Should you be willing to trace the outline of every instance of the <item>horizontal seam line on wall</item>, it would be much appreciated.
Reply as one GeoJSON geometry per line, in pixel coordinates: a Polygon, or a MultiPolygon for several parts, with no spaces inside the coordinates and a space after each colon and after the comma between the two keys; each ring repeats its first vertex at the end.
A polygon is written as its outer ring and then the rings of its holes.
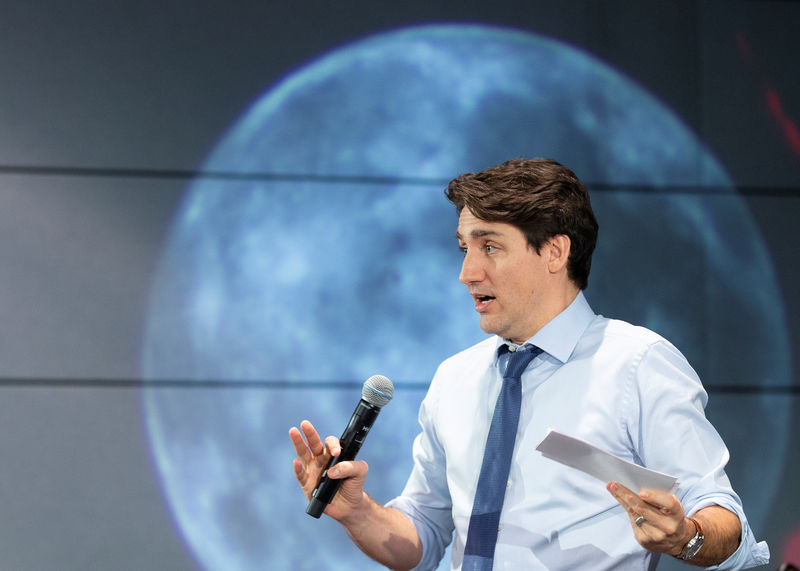
{"type": "MultiPolygon", "coordinates": [[[[82,388],[105,389],[115,388],[168,389],[281,389],[304,390],[314,389],[335,390],[353,390],[362,388],[362,382],[352,380],[333,381],[299,380],[214,380],[170,379],[156,380],[140,379],[60,378],[0,378],[0,388],[82,388]]],[[[800,394],[800,384],[790,385],[769,385],[765,386],[747,385],[710,385],[703,386],[708,392],[728,394],[800,394]]],[[[427,390],[429,383],[413,381],[400,381],[394,383],[395,388],[401,390],[427,390]]]]}
{"type": "MultiPolygon", "coordinates": [[[[129,178],[143,178],[169,180],[201,180],[283,182],[300,182],[330,184],[398,185],[446,187],[450,179],[428,177],[373,175],[358,175],[217,171],[165,169],[76,167],[20,165],[0,165],[0,175],[129,178]]],[[[800,187],[789,187],[749,185],[737,187],[734,193],[729,186],[711,185],[690,185],[672,184],[656,185],[627,183],[584,182],[590,190],[600,192],[661,193],[699,195],[736,195],[774,197],[800,197],[800,187]]]]}

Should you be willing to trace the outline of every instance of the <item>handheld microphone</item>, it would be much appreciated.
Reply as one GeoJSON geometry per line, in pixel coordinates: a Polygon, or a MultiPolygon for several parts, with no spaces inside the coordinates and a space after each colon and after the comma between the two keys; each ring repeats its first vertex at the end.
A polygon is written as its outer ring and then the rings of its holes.
{"type": "Polygon", "coordinates": [[[327,475],[329,469],[340,462],[354,460],[367,435],[379,413],[381,408],[392,399],[394,388],[392,382],[387,378],[381,375],[373,375],[364,382],[362,389],[362,397],[340,439],[341,451],[340,455],[331,459],[323,472],[317,485],[313,491],[306,512],[313,517],[319,518],[327,506],[333,499],[341,483],[341,479],[329,479],[327,475]]]}

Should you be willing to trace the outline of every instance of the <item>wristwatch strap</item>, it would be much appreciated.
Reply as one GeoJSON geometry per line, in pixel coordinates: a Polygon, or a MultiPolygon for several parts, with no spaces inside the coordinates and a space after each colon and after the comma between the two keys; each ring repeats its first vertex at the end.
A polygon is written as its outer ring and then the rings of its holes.
{"type": "Polygon", "coordinates": [[[704,536],[699,522],[694,518],[689,517],[689,520],[693,522],[696,527],[696,532],[695,536],[691,538],[677,557],[678,559],[685,560],[690,560],[698,553],[703,544],[704,536]]]}

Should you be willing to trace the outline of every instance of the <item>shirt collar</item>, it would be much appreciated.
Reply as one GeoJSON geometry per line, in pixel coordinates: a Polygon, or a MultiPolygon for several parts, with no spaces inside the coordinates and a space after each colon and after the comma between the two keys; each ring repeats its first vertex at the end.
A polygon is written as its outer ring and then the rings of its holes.
{"type": "MultiPolygon", "coordinates": [[[[533,336],[525,342],[536,346],[563,363],[568,360],[583,333],[595,316],[582,291],[581,290],[570,305],[548,323],[533,336]]],[[[498,336],[497,341],[497,347],[510,343],[498,336]]]]}

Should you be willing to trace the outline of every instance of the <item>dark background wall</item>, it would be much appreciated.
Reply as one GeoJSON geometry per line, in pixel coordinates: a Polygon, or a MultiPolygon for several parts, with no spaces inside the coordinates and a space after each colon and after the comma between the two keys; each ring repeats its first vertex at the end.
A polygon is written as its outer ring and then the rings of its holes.
{"type": "MultiPolygon", "coordinates": [[[[767,343],[777,351],[781,374],[768,378],[703,375],[710,394],[709,413],[732,448],[731,475],[745,502],[758,503],[757,537],[768,539],[776,566],[785,555],[800,556],[798,457],[796,345],[800,328],[800,306],[794,293],[798,273],[796,216],[800,211],[800,80],[795,59],[800,6],[797,2],[445,2],[406,3],[328,2],[273,3],[261,2],[10,2],[4,2],[0,28],[0,449],[0,565],[5,569],[153,569],[235,568],[242,546],[217,550],[216,560],[197,546],[198,530],[188,530],[166,482],[169,458],[159,454],[148,394],[158,381],[168,381],[176,399],[223,400],[225,373],[213,388],[179,382],[205,377],[190,369],[158,379],[141,364],[149,327],[159,327],[150,302],[154,283],[192,185],[201,179],[209,153],[252,104],[294,71],[353,41],[407,27],[454,22],[508,27],[558,41],[597,58],[651,94],[696,136],[726,171],[765,251],[770,276],[746,276],[740,271],[713,273],[715,281],[744,282],[753,295],[738,298],[743,307],[699,303],[704,312],[745,313],[747,302],[768,295],[781,312],[767,343]],[[753,450],[746,438],[766,424],[779,455],[753,450]],[[761,417],[777,409],[778,427],[761,417]],[[772,493],[757,490],[764,481],[772,493]]],[[[587,181],[601,210],[611,210],[625,191],[655,202],[636,211],[644,216],[663,194],[680,197],[715,196],[701,181],[686,186],[644,184],[633,189],[589,172],[587,181]]],[[[300,518],[281,528],[286,537],[265,539],[264,569],[300,569],[303,539],[321,532],[337,539],[334,527],[300,518]]],[[[281,416],[278,452],[270,445],[247,456],[257,470],[290,479],[288,441],[281,416]]],[[[257,392],[269,402],[275,390],[293,390],[278,377],[230,373],[230,380],[256,383],[234,390],[257,392]]],[[[746,346],[715,355],[715,363],[734,363],[761,330],[734,318],[729,324],[746,346]]],[[[648,253],[664,273],[704,271],[684,267],[667,240],[648,253]]],[[[308,383],[285,413],[297,422],[309,414],[303,404],[320,396],[308,383]]],[[[429,375],[405,379],[410,411],[419,402],[429,375]]],[[[640,289],[650,289],[660,278],[633,267],[626,278],[640,289]]],[[[709,318],[694,313],[680,318],[685,327],[708,327],[709,318]]],[[[336,433],[350,410],[338,410],[323,431],[336,433]]],[[[623,304],[609,304],[598,311],[632,319],[623,304]]],[[[613,241],[618,230],[601,219],[602,239],[613,241]]],[[[351,378],[343,384],[345,409],[354,401],[351,378]]],[[[460,174],[442,169],[430,185],[438,193],[436,182],[460,174]]],[[[364,308],[373,323],[382,321],[380,308],[364,308]]],[[[397,415],[396,422],[414,425],[414,414],[397,415]]],[[[392,176],[411,180],[418,172],[392,172],[392,176]]],[[[675,341],[694,363],[693,349],[675,341]]],[[[298,494],[296,508],[301,514],[305,504],[298,494]]],[[[448,240],[455,220],[446,223],[448,240]]],[[[706,214],[718,208],[712,198],[706,214]]],[[[452,347],[437,350],[444,359],[452,347]]]]}

